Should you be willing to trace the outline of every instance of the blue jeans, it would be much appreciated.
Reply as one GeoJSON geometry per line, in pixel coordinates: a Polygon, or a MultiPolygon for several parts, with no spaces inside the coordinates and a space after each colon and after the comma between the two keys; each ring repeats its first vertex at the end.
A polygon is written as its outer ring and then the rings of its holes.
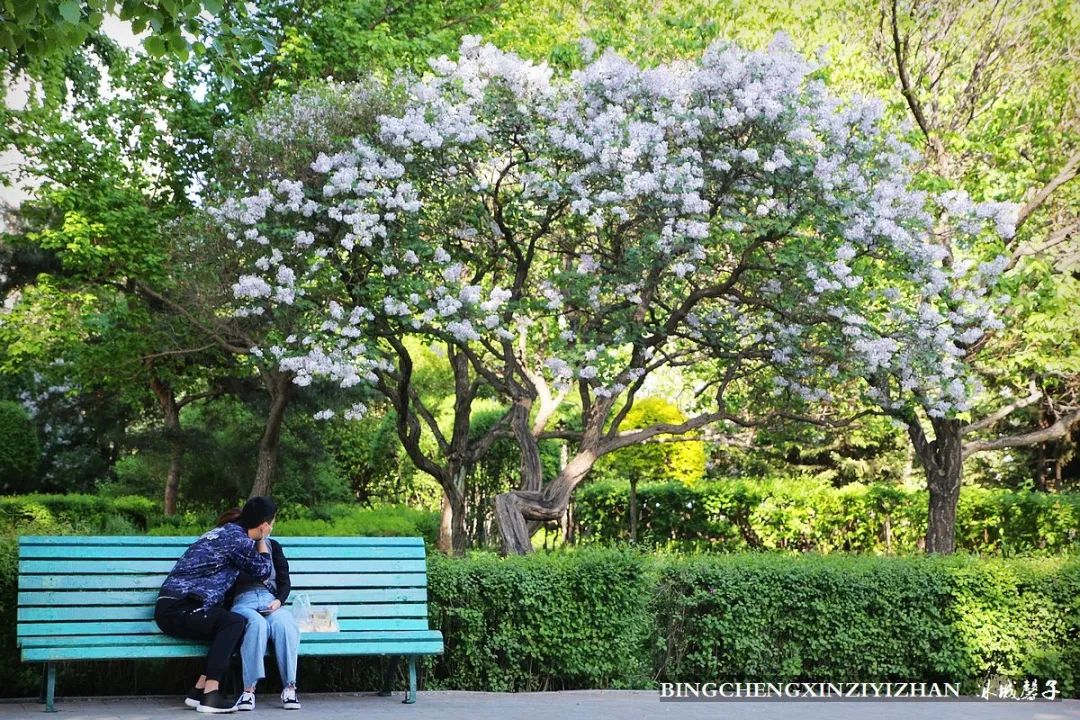
{"type": "Polygon", "coordinates": [[[240,593],[234,600],[232,611],[244,617],[247,624],[241,645],[242,671],[244,688],[252,687],[265,676],[264,661],[268,640],[273,642],[279,671],[283,685],[296,684],[298,651],[300,635],[297,624],[289,609],[282,607],[268,615],[259,614],[258,609],[267,607],[276,598],[267,589],[259,588],[240,593]]]}

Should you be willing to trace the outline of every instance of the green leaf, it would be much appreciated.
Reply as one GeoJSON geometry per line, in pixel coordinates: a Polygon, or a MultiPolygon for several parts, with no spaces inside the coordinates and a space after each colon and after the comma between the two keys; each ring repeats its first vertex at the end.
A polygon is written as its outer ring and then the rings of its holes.
{"type": "Polygon", "coordinates": [[[27,24],[33,20],[37,13],[37,6],[33,3],[16,6],[15,18],[18,23],[27,24]]]}
{"type": "Polygon", "coordinates": [[[160,36],[153,35],[144,40],[144,47],[149,54],[155,57],[160,57],[166,54],[167,50],[165,42],[160,36]]]}
{"type": "Polygon", "coordinates": [[[66,0],[59,5],[59,13],[67,23],[74,24],[78,24],[81,20],[81,6],[78,0],[66,0]]]}
{"type": "Polygon", "coordinates": [[[188,44],[180,32],[176,31],[168,34],[166,38],[169,50],[175,53],[183,51],[187,52],[188,44]]]}
{"type": "Polygon", "coordinates": [[[223,10],[223,4],[222,0],[203,0],[203,7],[212,15],[218,15],[223,10]]]}

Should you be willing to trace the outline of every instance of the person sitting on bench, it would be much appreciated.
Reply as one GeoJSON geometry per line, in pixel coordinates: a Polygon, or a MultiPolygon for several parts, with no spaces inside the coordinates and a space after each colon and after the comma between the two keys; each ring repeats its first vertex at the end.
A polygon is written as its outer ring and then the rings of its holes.
{"type": "Polygon", "coordinates": [[[169,636],[211,642],[204,673],[184,702],[202,713],[230,713],[236,711],[236,700],[226,698],[220,690],[220,682],[227,669],[230,657],[240,644],[247,623],[244,616],[226,609],[223,605],[226,594],[241,572],[260,580],[269,578],[272,571],[271,552],[266,541],[278,509],[271,499],[259,496],[250,499],[245,505],[237,522],[214,528],[203,535],[184,552],[162,585],[155,608],[154,619],[160,629],[169,636]]]}

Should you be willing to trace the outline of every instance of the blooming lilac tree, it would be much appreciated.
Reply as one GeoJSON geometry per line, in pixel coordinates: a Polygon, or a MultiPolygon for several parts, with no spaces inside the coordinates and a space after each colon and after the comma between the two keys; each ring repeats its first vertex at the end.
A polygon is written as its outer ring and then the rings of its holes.
{"type": "MultiPolygon", "coordinates": [[[[991,226],[1008,235],[1010,206],[971,204],[914,190],[907,169],[914,152],[879,128],[880,105],[858,98],[844,102],[829,93],[818,70],[779,39],[764,53],[716,44],[698,60],[643,69],[609,52],[568,78],[467,38],[457,60],[435,59],[429,76],[380,89],[337,88],[342,97],[380,96],[385,110],[369,121],[335,129],[324,150],[294,177],[252,172],[265,183],[224,199],[215,212],[250,265],[234,284],[235,312],[273,327],[277,316],[307,317],[306,329],[253,349],[305,384],[319,378],[382,396],[397,411],[399,435],[414,462],[441,482],[451,508],[454,549],[462,549],[461,486],[466,469],[502,434],[512,435],[521,451],[521,487],[495,501],[505,552],[528,553],[535,522],[557,518],[598,457],[632,444],[715,425],[761,423],[780,416],[841,423],[827,408],[836,394],[867,391],[871,412],[896,412],[895,387],[917,392],[944,417],[963,408],[969,386],[956,357],[996,320],[981,288],[999,266],[951,263],[938,235],[959,243],[991,226]],[[683,422],[623,431],[622,424],[649,374],[670,366],[692,366],[700,376],[701,412],[683,422]],[[456,382],[453,432],[444,434],[411,385],[412,362],[402,338],[410,334],[445,344],[456,382]],[[512,409],[480,439],[468,438],[469,410],[480,389],[503,397],[512,409]],[[569,460],[556,478],[544,485],[537,442],[549,436],[570,442],[569,460]],[[553,418],[573,392],[582,409],[581,431],[556,427],[553,418]],[[418,441],[423,426],[436,437],[439,456],[424,453],[418,441]],[[971,290],[956,296],[952,279],[962,279],[971,290]]],[[[364,412],[358,402],[345,415],[364,412]]]]}

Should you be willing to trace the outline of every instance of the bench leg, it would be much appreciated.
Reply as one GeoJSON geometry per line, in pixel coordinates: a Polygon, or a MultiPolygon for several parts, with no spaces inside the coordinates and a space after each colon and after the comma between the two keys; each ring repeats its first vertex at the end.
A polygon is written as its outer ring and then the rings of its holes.
{"type": "Polygon", "coordinates": [[[392,686],[398,663],[398,658],[395,656],[381,656],[382,670],[382,690],[377,694],[381,697],[389,697],[392,693],[392,686]]]}
{"type": "Polygon", "coordinates": [[[45,706],[45,712],[52,713],[56,712],[54,702],[56,670],[55,665],[51,662],[46,662],[43,667],[40,700],[45,706]]]}
{"type": "Polygon", "coordinates": [[[408,658],[408,666],[409,684],[406,698],[403,703],[408,704],[412,704],[416,702],[417,683],[416,662],[416,656],[411,654],[408,658]]]}

